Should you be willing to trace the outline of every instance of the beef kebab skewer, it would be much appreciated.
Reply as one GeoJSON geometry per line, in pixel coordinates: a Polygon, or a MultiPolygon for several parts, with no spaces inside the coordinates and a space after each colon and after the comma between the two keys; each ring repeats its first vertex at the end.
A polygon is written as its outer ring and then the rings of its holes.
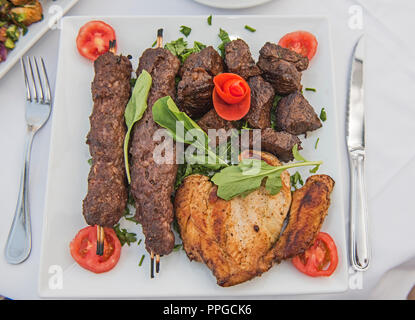
{"type": "Polygon", "coordinates": [[[90,117],[90,130],[87,137],[87,141],[92,159],[92,164],[88,178],[88,191],[83,203],[83,214],[87,223],[92,226],[97,225],[97,255],[103,255],[105,234],[104,227],[112,228],[119,220],[123,216],[127,203],[128,194],[123,149],[126,127],[124,119],[124,112],[129,99],[131,90],[130,81],[132,69],[132,65],[127,57],[115,55],[115,40],[110,42],[110,50],[96,59],[94,63],[95,76],[92,85],[92,95],[94,104],[92,113],[90,117]]]}
{"type": "Polygon", "coordinates": [[[175,78],[179,71],[180,65],[180,60],[168,50],[163,48],[163,29],[159,29],[157,33],[157,47],[146,49],[140,58],[137,73],[138,77],[144,69],[152,76],[152,84],[147,101],[148,107],[139,123],[133,129],[130,149],[131,193],[135,201],[136,211],[136,219],[142,226],[145,237],[146,250],[150,253],[151,261],[151,277],[154,278],[154,256],[156,260],[156,274],[160,269],[160,257],[173,251],[175,239],[171,227],[173,220],[173,205],[171,200],[178,167],[174,158],[172,163],[157,164],[153,157],[153,153],[156,147],[163,143],[163,141],[154,141],[153,136],[161,127],[153,121],[152,108],[153,104],[159,99],[166,96],[170,96],[175,100],[175,78]]]}

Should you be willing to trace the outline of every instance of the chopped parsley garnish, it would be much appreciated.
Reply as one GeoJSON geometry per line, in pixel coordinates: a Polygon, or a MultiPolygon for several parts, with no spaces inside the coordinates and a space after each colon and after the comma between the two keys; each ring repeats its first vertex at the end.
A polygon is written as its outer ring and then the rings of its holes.
{"type": "Polygon", "coordinates": [[[306,91],[311,91],[316,92],[316,89],[314,88],[305,88],[306,91]]]}
{"type": "Polygon", "coordinates": [[[113,228],[117,236],[120,241],[122,246],[125,244],[129,244],[127,245],[130,246],[130,244],[136,242],[137,240],[136,235],[137,234],[128,232],[127,229],[123,228],[120,228],[120,224],[118,222],[113,228]]]}
{"type": "Polygon", "coordinates": [[[317,149],[317,148],[320,138],[317,138],[315,145],[315,149],[317,149]]]}
{"type": "Polygon", "coordinates": [[[207,21],[208,25],[212,25],[212,15],[210,15],[207,19],[207,21]]]}
{"type": "Polygon", "coordinates": [[[192,29],[189,27],[182,25],[180,29],[180,32],[187,37],[190,35],[192,29]]]}
{"type": "Polygon", "coordinates": [[[152,47],[155,47],[157,43],[157,41],[156,39],[152,45],[152,47]]]}
{"type": "Polygon", "coordinates": [[[173,251],[177,252],[178,251],[183,247],[182,244],[178,244],[174,245],[174,247],[173,251]]]}
{"type": "Polygon", "coordinates": [[[218,47],[218,48],[220,51],[223,58],[225,57],[225,45],[230,42],[231,42],[231,40],[228,33],[224,30],[221,27],[218,35],[222,42],[218,47]]]}
{"type": "Polygon", "coordinates": [[[298,182],[302,187],[304,184],[304,183],[300,174],[297,170],[295,173],[295,174],[290,177],[291,186],[296,190],[297,190],[297,186],[298,182]]]}
{"type": "Polygon", "coordinates": [[[143,254],[140,260],[139,265],[141,268],[144,259],[145,257],[145,255],[143,254]]]}
{"type": "Polygon", "coordinates": [[[166,44],[165,49],[169,50],[172,54],[176,56],[180,59],[182,63],[186,60],[189,55],[193,53],[199,52],[207,46],[197,41],[194,41],[194,45],[192,49],[187,47],[188,43],[182,38],[180,38],[176,40],[166,44]]]}
{"type": "Polygon", "coordinates": [[[93,161],[91,157],[90,159],[87,160],[88,164],[91,165],[92,165],[93,161]]]}
{"type": "Polygon", "coordinates": [[[274,98],[273,104],[271,110],[271,128],[275,130],[276,128],[276,109],[279,101],[282,97],[278,95],[277,94],[274,98]]]}
{"type": "Polygon", "coordinates": [[[137,243],[137,245],[140,245],[142,241],[142,239],[140,239],[137,243]]]}
{"type": "Polygon", "coordinates": [[[245,29],[251,32],[255,32],[256,30],[256,29],[248,25],[245,25],[245,29]]]}
{"type": "Polygon", "coordinates": [[[322,108],[320,114],[320,118],[323,122],[327,120],[327,115],[325,109],[326,108],[322,108]]]}

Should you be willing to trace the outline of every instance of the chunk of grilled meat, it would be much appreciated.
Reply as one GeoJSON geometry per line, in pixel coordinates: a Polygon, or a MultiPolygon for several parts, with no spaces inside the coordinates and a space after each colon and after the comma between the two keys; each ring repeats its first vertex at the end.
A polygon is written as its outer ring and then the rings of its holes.
{"type": "Polygon", "coordinates": [[[212,99],[212,95],[214,87],[213,78],[216,75],[223,72],[223,60],[213,47],[209,46],[197,53],[194,53],[189,56],[184,63],[181,69],[182,78],[177,87],[177,103],[180,109],[187,113],[191,118],[199,118],[209,111],[213,107],[212,99]]]}
{"type": "Polygon", "coordinates": [[[91,225],[97,225],[111,227],[119,221],[123,214],[127,203],[127,190],[123,148],[126,129],[124,118],[125,108],[130,96],[130,79],[132,67],[128,58],[110,53],[105,53],[94,62],[95,75],[92,85],[92,96],[94,103],[93,109],[90,119],[90,131],[87,137],[87,143],[93,160],[88,179],[88,192],[83,202],[83,214],[87,223],[91,225]]]}
{"type": "Polygon", "coordinates": [[[182,78],[186,71],[190,71],[195,68],[201,68],[206,70],[206,72],[213,76],[223,72],[224,70],[224,63],[222,58],[216,50],[212,46],[208,46],[197,53],[192,53],[185,61],[180,69],[180,75],[182,78]]]}
{"type": "Polygon", "coordinates": [[[177,172],[177,163],[157,164],[153,158],[153,150],[163,142],[153,140],[153,135],[161,127],[153,121],[152,106],[160,97],[169,96],[175,99],[175,79],[180,66],[180,60],[164,48],[146,49],[138,62],[137,76],[144,70],[150,73],[152,77],[152,85],[148,98],[148,107],[140,121],[134,126],[130,150],[131,158],[130,166],[131,172],[131,192],[135,200],[136,212],[136,219],[142,225],[147,251],[152,252],[156,255],[165,255],[170,253],[174,246],[174,235],[171,229],[171,225],[173,218],[173,207],[171,199],[177,172]]]}
{"type": "MultiPolygon", "coordinates": [[[[282,177],[282,189],[277,195],[270,195],[263,186],[245,197],[239,196],[227,201],[217,198],[216,187],[210,182],[208,177],[200,175],[192,175],[186,178],[176,194],[175,203],[176,216],[179,226],[184,248],[190,260],[194,260],[205,263],[212,271],[219,285],[225,287],[232,286],[251,279],[267,271],[273,264],[273,248],[281,229],[289,208],[291,201],[290,180],[288,172],[283,172],[282,177]]],[[[274,166],[280,164],[276,158],[266,153],[256,153],[265,161],[274,166]]]]}
{"type": "Polygon", "coordinates": [[[293,193],[293,199],[290,211],[288,223],[280,238],[278,240],[275,249],[275,259],[279,261],[297,256],[312,246],[327,214],[330,203],[330,195],[334,187],[335,181],[327,175],[314,175],[308,178],[304,186],[293,193]]]}
{"type": "Polygon", "coordinates": [[[309,64],[308,58],[301,55],[289,49],[280,46],[273,43],[268,42],[262,47],[261,52],[262,56],[270,62],[278,60],[283,60],[291,63],[295,65],[296,69],[301,72],[307,69],[309,64]]]}
{"type": "Polygon", "coordinates": [[[276,111],[276,130],[281,131],[285,131],[295,135],[304,134],[309,131],[312,131],[322,127],[322,123],[313,108],[300,92],[295,92],[280,99],[277,105],[276,111]]]}
{"type": "Polygon", "coordinates": [[[212,109],[212,95],[214,87],[213,78],[205,69],[200,68],[196,68],[185,72],[181,81],[179,82],[177,90],[178,97],[177,98],[177,102],[181,110],[183,110],[186,114],[192,118],[198,118],[202,116],[207,112],[212,109]]]}
{"type": "Polygon", "coordinates": [[[261,71],[255,63],[254,59],[252,57],[249,47],[246,42],[241,39],[237,39],[230,42],[225,45],[225,63],[227,67],[228,72],[235,73],[246,79],[253,76],[260,75],[261,71]]]}
{"type": "Polygon", "coordinates": [[[247,120],[251,127],[259,129],[263,129],[271,127],[271,110],[273,102],[275,95],[275,91],[271,85],[267,82],[260,76],[255,76],[248,79],[248,84],[251,90],[251,104],[250,109],[248,113],[243,119],[247,120]]]}
{"type": "Polygon", "coordinates": [[[255,135],[251,134],[249,148],[251,149],[255,148],[260,145],[262,150],[270,153],[278,157],[279,161],[287,162],[293,160],[294,158],[292,150],[296,143],[298,147],[298,151],[302,149],[300,139],[296,136],[286,132],[277,132],[271,128],[261,129],[261,133],[260,137],[255,135]],[[258,137],[260,138],[260,144],[258,143],[257,138],[258,137]]]}
{"type": "Polygon", "coordinates": [[[300,56],[294,52],[271,43],[267,42],[260,50],[260,56],[257,65],[262,70],[264,79],[272,84],[278,95],[286,95],[293,92],[301,90],[301,71],[306,69],[308,65],[308,59],[300,56]]]}

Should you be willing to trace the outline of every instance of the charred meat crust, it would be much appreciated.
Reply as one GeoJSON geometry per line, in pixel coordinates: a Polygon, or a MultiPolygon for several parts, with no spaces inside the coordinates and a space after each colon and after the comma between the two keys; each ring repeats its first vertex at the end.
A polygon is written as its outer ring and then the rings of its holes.
{"type": "Polygon", "coordinates": [[[273,43],[268,42],[261,48],[261,55],[266,59],[270,61],[283,60],[293,64],[300,73],[308,68],[309,62],[308,58],[301,55],[291,50],[280,46],[273,43]]]}
{"type": "Polygon", "coordinates": [[[327,214],[330,203],[330,196],[335,184],[334,180],[327,175],[314,175],[308,178],[304,186],[294,192],[287,226],[278,240],[275,249],[275,259],[279,261],[299,255],[312,246],[327,214]]]}
{"type": "Polygon", "coordinates": [[[125,210],[127,199],[127,189],[124,165],[123,142],[126,131],[124,119],[124,111],[130,95],[130,79],[132,67],[128,58],[107,53],[98,58],[94,63],[95,75],[92,85],[92,95],[94,104],[92,113],[90,117],[90,131],[87,136],[87,140],[92,158],[92,164],[88,178],[88,191],[83,203],[83,214],[87,223],[91,225],[98,225],[106,227],[111,227],[119,221],[125,210]]]}
{"type": "Polygon", "coordinates": [[[254,59],[252,57],[249,47],[247,43],[241,39],[237,39],[230,42],[225,45],[225,63],[229,72],[238,74],[246,80],[250,77],[260,75],[261,71],[255,63],[254,59]]]}
{"type": "Polygon", "coordinates": [[[276,111],[276,130],[281,131],[285,131],[295,135],[305,134],[306,132],[315,130],[323,126],[320,120],[312,107],[300,92],[295,92],[280,99],[277,105],[276,111]]]}
{"type": "Polygon", "coordinates": [[[168,95],[175,99],[175,78],[180,68],[180,61],[167,50],[160,48],[145,50],[140,59],[137,74],[138,76],[144,69],[150,73],[153,80],[148,99],[148,107],[139,123],[133,129],[130,149],[131,159],[130,167],[131,171],[131,192],[135,200],[137,221],[142,224],[143,232],[146,238],[145,242],[147,251],[159,255],[169,254],[174,248],[174,235],[171,229],[171,224],[173,220],[173,207],[171,199],[177,172],[177,166],[173,157],[171,163],[158,164],[153,158],[153,150],[164,141],[153,141],[153,135],[160,127],[154,121],[152,115],[152,106],[158,99],[168,95]]]}
{"type": "Polygon", "coordinates": [[[248,79],[248,84],[251,90],[251,106],[249,111],[245,118],[252,128],[263,129],[271,127],[271,110],[273,102],[275,95],[275,91],[271,85],[267,82],[260,76],[255,76],[248,79]]]}
{"type": "Polygon", "coordinates": [[[180,70],[182,78],[178,84],[177,89],[177,103],[180,109],[188,114],[191,118],[199,118],[213,108],[212,95],[214,87],[213,77],[222,72],[224,69],[223,61],[221,57],[213,47],[209,46],[196,53],[192,53],[186,60],[180,70]]]}
{"type": "Polygon", "coordinates": [[[280,161],[287,162],[293,160],[294,158],[292,151],[295,144],[299,145],[298,146],[298,150],[302,150],[301,144],[301,140],[296,136],[286,132],[278,132],[269,127],[265,129],[261,130],[260,140],[260,144],[259,144],[255,135],[251,134],[249,148],[254,150],[258,145],[263,150],[277,156],[280,161]]]}

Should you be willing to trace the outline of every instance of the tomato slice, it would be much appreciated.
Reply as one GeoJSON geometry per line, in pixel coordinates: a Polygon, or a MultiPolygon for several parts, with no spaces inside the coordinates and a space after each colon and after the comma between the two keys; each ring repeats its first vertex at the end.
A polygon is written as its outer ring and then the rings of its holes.
{"type": "Polygon", "coordinates": [[[238,75],[231,73],[223,73],[214,77],[213,79],[215,86],[213,93],[213,104],[216,111],[219,116],[226,120],[239,120],[247,114],[250,108],[251,96],[250,98],[251,93],[250,88],[246,81],[238,75]]]}
{"type": "Polygon", "coordinates": [[[316,37],[312,34],[306,31],[294,31],[296,32],[289,33],[284,36],[280,39],[278,44],[283,47],[294,51],[306,57],[310,60],[313,58],[316,52],[318,44],[316,37]]]}
{"type": "Polygon", "coordinates": [[[97,226],[88,226],[88,227],[81,229],[70,244],[70,253],[77,263],[82,267],[95,273],[102,273],[113,269],[119,260],[121,252],[121,244],[115,232],[112,228],[104,228],[105,235],[104,242],[104,254],[100,256],[96,254],[97,242],[97,226]]]}
{"type": "Polygon", "coordinates": [[[334,272],[337,267],[338,263],[338,255],[336,246],[334,241],[328,233],[320,232],[317,236],[315,242],[312,247],[307,250],[302,254],[295,257],[292,260],[293,265],[301,272],[305,274],[313,277],[326,276],[330,276],[334,272]]]}
{"type": "Polygon", "coordinates": [[[80,28],[78,35],[76,40],[77,48],[80,54],[86,58],[94,61],[101,55],[105,53],[109,50],[109,42],[116,39],[116,35],[114,29],[109,25],[102,21],[90,21],[80,28]]]}

